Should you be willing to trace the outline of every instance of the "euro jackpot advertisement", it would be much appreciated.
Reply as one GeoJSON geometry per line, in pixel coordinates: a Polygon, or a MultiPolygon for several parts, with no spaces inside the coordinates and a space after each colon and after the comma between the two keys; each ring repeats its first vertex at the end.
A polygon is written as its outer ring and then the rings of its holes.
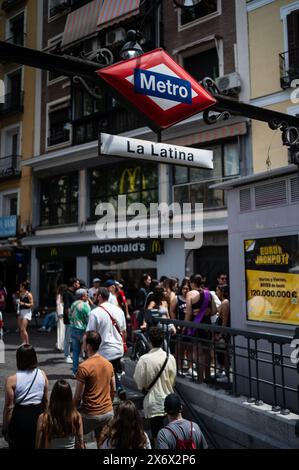
{"type": "Polygon", "coordinates": [[[267,238],[248,240],[244,241],[246,280],[247,300],[247,316],[248,320],[286,324],[299,325],[299,235],[292,235],[273,238],[267,238]]]}

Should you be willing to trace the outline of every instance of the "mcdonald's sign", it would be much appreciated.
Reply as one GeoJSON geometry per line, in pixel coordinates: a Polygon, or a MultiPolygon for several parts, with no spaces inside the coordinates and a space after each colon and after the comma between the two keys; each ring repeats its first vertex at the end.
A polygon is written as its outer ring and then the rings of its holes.
{"type": "Polygon", "coordinates": [[[119,194],[129,193],[133,192],[140,191],[140,186],[136,186],[136,180],[138,183],[138,177],[141,178],[142,188],[141,187],[142,190],[146,189],[146,185],[147,185],[146,179],[142,171],[140,166],[138,166],[134,168],[126,168],[123,172],[120,179],[119,190],[119,194]],[[128,190],[126,190],[126,183],[128,183],[128,190]]]}

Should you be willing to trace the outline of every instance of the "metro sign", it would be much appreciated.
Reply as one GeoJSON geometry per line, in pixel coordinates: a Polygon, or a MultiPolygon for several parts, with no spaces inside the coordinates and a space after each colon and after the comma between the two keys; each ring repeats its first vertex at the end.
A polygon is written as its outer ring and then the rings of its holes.
{"type": "Polygon", "coordinates": [[[100,69],[97,74],[115,90],[120,98],[126,101],[141,114],[154,130],[167,128],[191,116],[200,112],[216,103],[214,97],[209,93],[162,49],[157,49],[130,60],[123,61],[111,66],[100,69]]]}

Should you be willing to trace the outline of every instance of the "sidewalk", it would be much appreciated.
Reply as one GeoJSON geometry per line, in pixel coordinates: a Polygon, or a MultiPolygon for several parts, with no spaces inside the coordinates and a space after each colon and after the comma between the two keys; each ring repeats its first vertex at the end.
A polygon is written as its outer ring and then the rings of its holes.
{"type": "MultiPolygon", "coordinates": [[[[44,370],[47,375],[49,382],[49,397],[55,381],[62,378],[70,382],[74,393],[76,381],[72,379],[72,374],[71,365],[64,362],[64,354],[55,350],[56,338],[56,331],[42,333],[38,332],[36,327],[33,325],[28,328],[29,340],[36,350],[39,367],[44,370]]],[[[6,377],[16,372],[16,349],[21,344],[20,335],[14,331],[17,328],[15,314],[6,314],[4,318],[4,326],[11,331],[4,335],[3,339],[5,344],[5,364],[0,364],[0,428],[2,429],[3,408],[5,396],[4,394],[6,377]]],[[[0,448],[8,447],[0,433],[0,448]]],[[[94,443],[90,443],[87,448],[92,448],[94,443]]]]}

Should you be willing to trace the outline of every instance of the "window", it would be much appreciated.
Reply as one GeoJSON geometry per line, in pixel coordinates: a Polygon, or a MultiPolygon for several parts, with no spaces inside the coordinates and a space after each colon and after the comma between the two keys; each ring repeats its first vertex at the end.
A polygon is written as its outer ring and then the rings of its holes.
{"type": "Polygon", "coordinates": [[[41,218],[40,222],[41,226],[62,225],[73,223],[76,223],[78,219],[78,173],[71,173],[63,176],[57,176],[41,180],[41,218]]]}
{"type": "Polygon", "coordinates": [[[49,0],[49,18],[51,18],[58,14],[65,12],[70,6],[71,4],[71,0],[49,0]]]}
{"type": "Polygon", "coordinates": [[[6,93],[4,101],[0,109],[0,114],[14,113],[23,111],[23,102],[22,79],[22,68],[21,68],[13,72],[9,73],[5,76],[5,87],[6,93]]]}
{"type": "Polygon", "coordinates": [[[224,191],[216,189],[209,189],[209,186],[216,182],[220,182],[223,178],[227,178],[239,175],[239,147],[238,142],[234,140],[226,143],[218,144],[206,147],[214,152],[214,169],[212,170],[197,168],[189,168],[177,166],[174,167],[174,202],[204,203],[204,209],[208,209],[224,207],[226,203],[224,191]]]}
{"type": "Polygon", "coordinates": [[[197,53],[193,55],[183,58],[183,66],[186,71],[193,77],[198,81],[201,81],[204,77],[209,77],[213,79],[217,78],[219,75],[219,66],[218,53],[216,48],[212,48],[202,52],[197,53]]]}
{"type": "Polygon", "coordinates": [[[127,163],[118,163],[117,165],[98,168],[91,171],[90,180],[90,217],[94,219],[96,206],[102,202],[108,202],[117,208],[117,195],[127,195],[127,205],[137,202],[145,204],[148,208],[150,203],[158,202],[158,170],[157,165],[147,163],[140,165],[131,163],[129,167],[127,163]]]}
{"type": "Polygon", "coordinates": [[[48,115],[48,147],[66,143],[70,142],[71,136],[70,111],[69,106],[70,105],[66,102],[54,105],[50,105],[48,115]]]}
{"type": "Polygon", "coordinates": [[[3,196],[3,216],[9,216],[18,215],[18,193],[12,193],[3,196]]]}
{"type": "Polygon", "coordinates": [[[182,9],[180,13],[181,23],[182,26],[190,23],[197,20],[204,19],[209,19],[210,16],[214,16],[219,13],[220,8],[220,4],[219,0],[202,0],[199,4],[189,8],[182,9]]]}
{"type": "Polygon", "coordinates": [[[279,54],[281,88],[288,88],[291,84],[292,80],[299,78],[299,2],[296,2],[281,8],[281,19],[283,20],[284,32],[285,51],[279,54]]]}
{"type": "MultiPolygon", "coordinates": [[[[73,119],[78,120],[87,117],[104,110],[104,92],[102,100],[96,100],[84,90],[78,88],[74,88],[73,93],[73,119]]],[[[97,94],[101,94],[101,92],[97,86],[95,91],[97,94]]]]}
{"type": "Polygon", "coordinates": [[[24,46],[24,12],[19,13],[19,14],[8,20],[8,23],[6,35],[7,41],[13,44],[24,46]]]}
{"type": "Polygon", "coordinates": [[[14,127],[10,126],[9,128],[3,129],[1,133],[2,143],[1,147],[0,170],[0,178],[15,175],[15,176],[20,174],[20,126],[18,125],[14,127]]]}

